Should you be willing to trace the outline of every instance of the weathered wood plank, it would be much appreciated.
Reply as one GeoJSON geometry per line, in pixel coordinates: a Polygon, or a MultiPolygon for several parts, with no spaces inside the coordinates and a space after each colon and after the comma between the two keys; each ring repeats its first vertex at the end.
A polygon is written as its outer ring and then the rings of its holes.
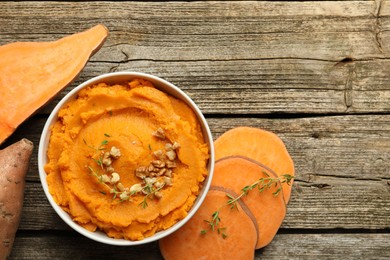
{"type": "Polygon", "coordinates": [[[39,183],[37,164],[37,149],[40,134],[47,115],[62,96],[79,83],[89,78],[109,71],[132,70],[151,73],[173,82],[190,95],[206,115],[215,138],[232,127],[242,125],[259,127],[275,132],[283,139],[295,162],[298,188],[294,189],[286,218],[279,233],[268,247],[256,252],[256,258],[285,259],[342,258],[351,259],[390,259],[389,246],[390,224],[390,116],[390,1],[321,1],[295,2],[242,1],[146,2],[0,2],[0,44],[17,41],[52,40],[82,30],[100,22],[106,24],[111,34],[102,50],[91,60],[76,82],[65,90],[36,116],[27,121],[2,147],[22,137],[30,138],[36,145],[29,172],[21,224],[11,259],[55,259],[124,258],[161,259],[157,243],[136,247],[113,247],[95,243],[70,230],[51,208],[39,183]]]}
{"type": "Polygon", "coordinates": [[[389,242],[390,234],[365,234],[360,234],[278,234],[270,245],[263,249],[256,251],[256,259],[328,259],[340,259],[341,256],[344,259],[387,259],[390,257],[389,246],[389,242]]]}
{"type": "MultiPolygon", "coordinates": [[[[288,212],[281,228],[288,229],[333,229],[337,228],[354,229],[383,229],[390,228],[390,187],[388,181],[384,180],[365,180],[343,179],[331,177],[322,177],[314,176],[311,180],[303,182],[298,180],[299,190],[295,187],[293,193],[292,198],[288,206],[288,212]]],[[[57,230],[68,230],[69,228],[56,214],[48,202],[39,183],[28,183],[25,193],[25,198],[20,229],[23,230],[40,230],[44,229],[57,230]]]]}
{"type": "Polygon", "coordinates": [[[215,138],[227,130],[240,125],[259,127],[277,133],[285,143],[295,163],[296,170],[299,177],[307,180],[313,176],[334,176],[361,179],[390,179],[390,117],[386,115],[376,116],[351,116],[315,117],[291,119],[231,118],[225,118],[207,119],[215,138]]]}
{"type": "MultiPolygon", "coordinates": [[[[260,127],[275,132],[283,139],[295,162],[297,173],[298,182],[303,190],[302,194],[295,193],[289,207],[289,213],[283,226],[285,228],[336,228],[340,227],[349,228],[389,228],[390,192],[389,188],[390,170],[389,164],[390,146],[390,117],[386,115],[369,116],[342,116],[287,119],[241,118],[207,118],[215,138],[230,128],[241,125],[260,127]]],[[[62,229],[67,228],[50,207],[38,183],[37,157],[35,149],[28,178],[30,182],[26,191],[26,200],[21,229],[62,229]]],[[[37,144],[45,118],[34,118],[29,121],[14,136],[24,136],[31,139],[37,144]]],[[[13,138],[8,142],[14,142],[13,138]]]]}
{"type": "MultiPolygon", "coordinates": [[[[187,3],[165,2],[85,2],[81,3],[63,2],[27,2],[18,3],[8,2],[0,4],[1,15],[0,20],[2,27],[0,44],[17,40],[26,40],[49,39],[81,30],[98,22],[104,23],[112,32],[105,48],[97,55],[96,59],[116,61],[126,58],[160,60],[194,60],[205,59],[210,60],[280,58],[301,58],[331,60],[337,61],[347,57],[358,59],[377,57],[389,57],[389,47],[384,41],[388,34],[387,12],[379,13],[382,9],[374,2],[359,1],[347,2],[238,2],[193,2],[187,3]],[[379,32],[381,37],[377,38],[379,32]]],[[[383,1],[383,10],[388,1],[383,1]]]]}
{"type": "MultiPolygon", "coordinates": [[[[390,228],[390,188],[388,180],[360,180],[329,177],[314,176],[309,180],[304,181],[296,180],[299,187],[299,192],[295,186],[288,208],[288,212],[281,228],[288,229],[333,229],[337,228],[354,229],[383,229],[390,228]]],[[[39,183],[28,183],[25,193],[25,203],[23,209],[20,229],[25,230],[39,230],[43,229],[64,230],[70,229],[64,223],[56,214],[48,202],[39,183]]]]}
{"type": "MultiPolygon", "coordinates": [[[[259,127],[276,133],[282,138],[294,160],[297,174],[302,180],[308,180],[316,176],[335,176],[344,178],[367,179],[390,179],[390,115],[351,115],[345,116],[316,117],[283,119],[279,118],[271,119],[250,117],[246,118],[220,118],[212,117],[206,118],[215,139],[228,129],[241,125],[259,127]]],[[[37,151],[40,135],[46,118],[35,117],[23,124],[16,132],[3,146],[16,141],[21,137],[25,137],[33,141],[35,146],[28,177],[29,181],[38,181],[37,157],[37,151]]]]}
{"type": "MultiPolygon", "coordinates": [[[[372,234],[358,233],[356,234],[277,234],[272,243],[264,249],[257,250],[255,259],[312,259],[314,258],[339,259],[342,254],[343,259],[387,259],[390,257],[388,240],[390,240],[390,234],[372,234]]],[[[24,234],[17,236],[14,246],[12,254],[10,259],[104,259],[128,259],[130,255],[132,259],[142,258],[143,259],[162,259],[159,250],[157,242],[139,246],[131,247],[116,247],[97,243],[77,235],[51,235],[29,236],[24,234]]]]}
{"type": "MultiPolygon", "coordinates": [[[[389,57],[390,18],[387,1],[382,3],[353,1],[348,3],[338,2],[228,2],[157,3],[119,2],[85,2],[81,3],[63,2],[1,2],[0,31],[0,44],[21,40],[51,40],[67,34],[82,30],[98,22],[105,22],[112,32],[102,50],[94,57],[72,87],[86,79],[109,71],[132,70],[147,72],[166,78],[186,90],[205,113],[242,113],[246,114],[269,113],[325,113],[390,112],[389,93],[390,68],[389,57]]],[[[50,111],[54,103],[43,111],[50,111]]]]}
{"type": "Polygon", "coordinates": [[[382,59],[341,63],[324,61],[293,59],[265,60],[201,61],[174,62],[134,61],[120,63],[90,62],[74,83],[60,94],[50,103],[39,112],[43,114],[48,114],[63,96],[80,83],[95,76],[112,71],[134,71],[150,73],[161,77],[177,85],[193,99],[205,114],[273,114],[277,113],[314,114],[339,113],[347,114],[362,113],[379,113],[390,112],[390,84],[390,60],[382,59]]]}

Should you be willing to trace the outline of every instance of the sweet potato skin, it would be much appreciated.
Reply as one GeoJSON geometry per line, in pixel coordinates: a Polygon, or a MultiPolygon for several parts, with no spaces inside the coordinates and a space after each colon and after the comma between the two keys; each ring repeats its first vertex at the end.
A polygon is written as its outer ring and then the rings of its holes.
{"type": "Polygon", "coordinates": [[[0,259],[5,259],[10,255],[12,248],[16,232],[19,225],[23,203],[25,183],[25,177],[28,169],[33,147],[32,142],[26,139],[22,139],[0,151],[0,228],[0,259]]]}

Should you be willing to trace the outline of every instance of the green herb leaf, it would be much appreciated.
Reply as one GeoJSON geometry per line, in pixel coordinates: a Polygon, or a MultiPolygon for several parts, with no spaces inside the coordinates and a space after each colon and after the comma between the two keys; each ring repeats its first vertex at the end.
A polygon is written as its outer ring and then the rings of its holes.
{"type": "Polygon", "coordinates": [[[148,205],[147,201],[146,200],[147,196],[146,195],[144,199],[140,204],[142,207],[143,208],[145,209],[148,205]]]}
{"type": "Polygon", "coordinates": [[[280,187],[274,192],[273,193],[273,194],[275,197],[281,192],[282,188],[280,187]]]}
{"type": "MultiPolygon", "coordinates": [[[[227,202],[220,207],[219,209],[212,213],[210,220],[204,220],[212,231],[217,230],[217,232],[223,239],[227,238],[226,229],[219,227],[221,220],[219,216],[220,210],[225,206],[230,205],[230,208],[233,209],[237,206],[237,201],[241,199],[242,197],[247,195],[253,189],[257,188],[259,192],[263,192],[264,190],[269,189],[274,186],[276,187],[280,185],[278,189],[272,193],[274,196],[278,196],[282,190],[282,184],[285,183],[290,184],[294,176],[287,174],[279,176],[281,177],[271,178],[266,172],[262,172],[268,177],[258,179],[257,181],[250,185],[246,185],[241,189],[242,193],[236,197],[233,196],[227,193],[225,194],[228,198],[227,202]]],[[[201,234],[206,234],[206,230],[201,230],[201,234]]]]}

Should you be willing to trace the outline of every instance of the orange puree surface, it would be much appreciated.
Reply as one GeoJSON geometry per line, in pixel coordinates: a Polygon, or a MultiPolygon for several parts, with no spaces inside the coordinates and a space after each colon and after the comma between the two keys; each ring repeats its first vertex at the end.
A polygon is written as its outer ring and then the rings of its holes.
{"type": "Polygon", "coordinates": [[[207,164],[209,156],[208,146],[204,141],[200,125],[194,112],[183,102],[153,87],[152,83],[137,79],[130,82],[111,86],[102,83],[81,90],[77,99],[70,102],[58,112],[58,119],[51,129],[51,136],[47,154],[48,162],[45,166],[49,190],[57,204],[70,214],[74,221],[90,231],[101,230],[111,237],[132,240],[141,240],[159,231],[167,229],[186,216],[193,204],[207,175],[207,164]],[[152,196],[146,198],[147,207],[140,206],[145,198],[145,194],[137,193],[128,200],[122,200],[112,194],[112,185],[107,185],[96,177],[105,174],[105,169],[98,165],[96,156],[114,146],[120,150],[121,156],[112,162],[112,166],[120,176],[120,181],[126,188],[142,181],[136,176],[135,171],[138,167],[148,165],[155,159],[153,152],[164,148],[167,142],[172,143],[176,142],[181,145],[177,150],[176,168],[172,169],[172,185],[163,187],[160,191],[162,195],[159,199],[152,196]],[[166,136],[164,141],[152,134],[159,128],[163,129],[166,136]]]}

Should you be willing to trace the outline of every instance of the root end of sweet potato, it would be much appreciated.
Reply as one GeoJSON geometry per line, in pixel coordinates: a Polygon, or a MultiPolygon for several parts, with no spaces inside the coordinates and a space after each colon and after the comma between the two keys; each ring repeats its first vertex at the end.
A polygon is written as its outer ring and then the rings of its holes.
{"type": "Polygon", "coordinates": [[[32,142],[26,139],[22,139],[0,151],[0,214],[0,259],[6,259],[11,252],[16,232],[18,228],[20,220],[24,194],[25,178],[29,165],[29,163],[33,148],[32,142]]]}

